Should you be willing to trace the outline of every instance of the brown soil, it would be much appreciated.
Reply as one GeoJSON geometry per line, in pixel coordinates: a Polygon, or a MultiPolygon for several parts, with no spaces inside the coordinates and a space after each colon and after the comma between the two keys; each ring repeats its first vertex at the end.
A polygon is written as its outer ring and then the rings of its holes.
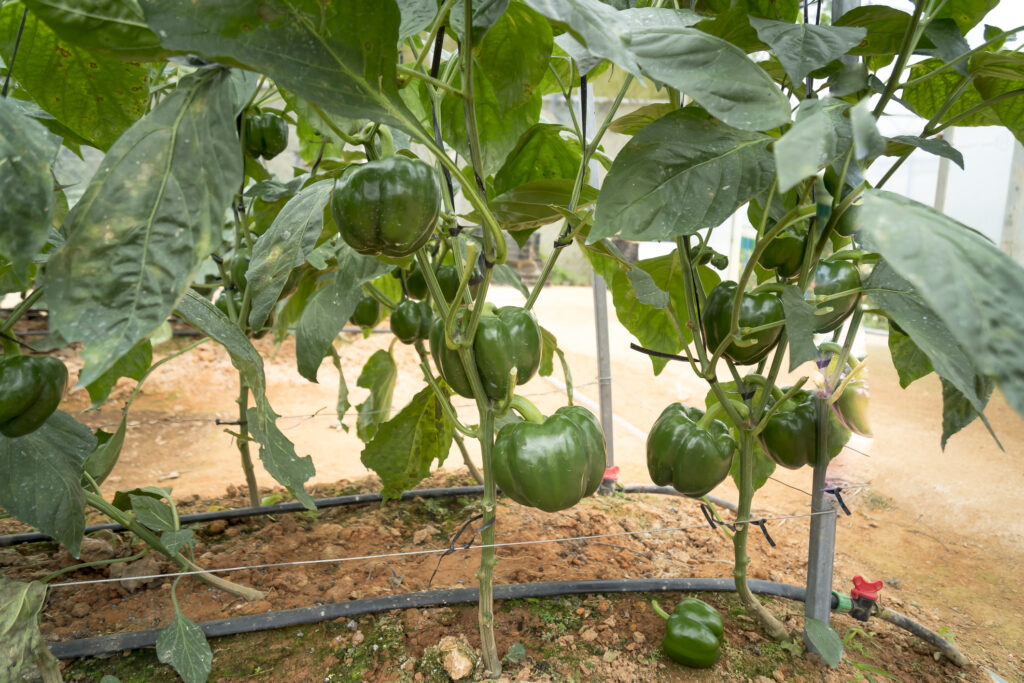
{"type": "MultiPolygon", "coordinates": [[[[874,440],[865,440],[836,459],[833,474],[849,482],[869,482],[873,486],[844,494],[854,515],[839,519],[834,587],[848,592],[853,575],[886,580],[882,602],[954,640],[973,662],[1012,680],[1024,677],[1024,625],[1020,617],[1024,522],[1014,501],[1024,484],[1019,452],[1024,444],[1024,424],[997,394],[987,413],[1007,451],[1000,451],[979,423],[972,425],[940,451],[941,390],[934,376],[901,391],[882,338],[869,337],[874,440]]],[[[233,440],[213,418],[237,419],[237,379],[224,352],[210,343],[160,368],[148,381],[132,411],[125,451],[103,492],[152,484],[171,486],[184,511],[243,505],[243,495],[220,498],[228,484],[243,481],[233,440]]],[[[445,546],[448,534],[470,515],[466,501],[365,506],[205,528],[200,555],[202,565],[214,567],[382,553],[445,546]]],[[[703,530],[608,539],[608,544],[570,542],[500,549],[498,582],[650,576],[727,576],[731,570],[731,549],[726,538],[703,530]]],[[[240,572],[228,578],[268,591],[267,601],[246,605],[188,578],[179,589],[185,614],[195,620],[423,589],[437,562],[436,555],[399,560],[333,564],[240,572]]],[[[321,484],[364,476],[353,413],[344,418],[351,431],[343,432],[334,413],[338,374],[329,360],[320,369],[320,384],[309,384],[295,372],[294,345],[289,341],[278,350],[262,341],[271,400],[299,454],[312,454],[321,484]]],[[[510,504],[499,509],[498,541],[568,537],[702,522],[695,504],[681,498],[592,499],[565,513],[546,515],[510,504]]],[[[154,626],[168,619],[167,583],[157,582],[129,594],[117,584],[54,589],[43,621],[50,637],[63,639],[154,626]]],[[[706,390],[684,364],[671,364],[654,380],[646,357],[628,351],[629,335],[612,324],[612,373],[616,415],[645,433],[664,405],[675,399],[698,405],[706,390]]],[[[558,336],[575,374],[578,395],[597,399],[591,294],[585,288],[549,288],[537,302],[538,319],[558,336]]],[[[770,523],[774,550],[758,535],[751,536],[752,576],[802,585],[805,571],[807,519],[770,523]]],[[[755,497],[755,514],[777,516],[807,512],[809,499],[803,492],[810,488],[810,471],[780,472],[755,497]]],[[[847,650],[851,658],[878,664],[902,680],[928,680],[902,668],[904,660],[925,667],[914,643],[873,620],[868,629],[890,639],[882,652],[868,644],[866,656],[847,650]]],[[[57,556],[50,545],[0,550],[0,562],[10,578],[39,578],[71,559],[57,556]]],[[[613,443],[623,483],[648,483],[642,440],[618,422],[613,443]]],[[[354,406],[367,394],[354,385],[363,361],[391,340],[385,335],[353,337],[340,349],[354,406]]],[[[444,558],[433,587],[472,586],[478,554],[468,551],[444,558]]],[[[395,345],[399,369],[394,405],[399,409],[422,385],[413,349],[395,345]]],[[[564,403],[564,394],[540,377],[521,388],[546,414],[564,403]]],[[[104,409],[79,416],[92,427],[117,423],[120,401],[135,383],[123,380],[104,409]]],[[[435,644],[449,631],[414,628],[408,656],[423,658],[420,648],[435,644]]],[[[635,659],[616,644],[631,634],[621,627],[606,647],[624,654],[592,676],[616,679],[616,662],[635,659]]],[[[569,675],[543,669],[544,658],[528,648],[527,664],[534,674],[569,675]]],[[[89,405],[85,392],[75,392],[63,407],[75,414],[89,405]]],[[[351,633],[325,626],[317,630],[350,643],[351,633]]],[[[735,489],[728,480],[713,495],[735,500],[735,489]]],[[[777,614],[799,613],[799,605],[772,603],[777,614]]],[[[102,576],[100,569],[69,574],[67,581],[102,576]]],[[[944,663],[927,675],[948,678],[957,672],[944,663]]],[[[497,302],[522,300],[511,290],[497,290],[497,302]]],[[[345,489],[345,482],[318,488],[318,495],[345,489]]],[[[468,423],[476,418],[466,399],[460,412],[468,423]]],[[[463,465],[455,448],[444,470],[463,465]]],[[[380,667],[372,669],[380,680],[393,679],[380,667]]],[[[980,669],[970,670],[969,679],[986,680],[980,669]]],[[[615,614],[645,611],[616,605],[615,614]]],[[[270,477],[259,469],[259,481],[269,489],[270,477]]],[[[848,668],[838,680],[853,678],[858,671],[848,668]]],[[[475,621],[471,608],[456,620],[475,621]]],[[[504,648],[519,636],[503,633],[504,648]]],[[[77,368],[77,358],[66,353],[69,368],[77,368]]],[[[741,634],[733,646],[751,647],[741,634]]],[[[5,521],[0,529],[12,531],[19,526],[5,521]]],[[[283,657],[277,667],[297,666],[283,657]]],[[[373,480],[357,485],[373,490],[373,480]]]]}

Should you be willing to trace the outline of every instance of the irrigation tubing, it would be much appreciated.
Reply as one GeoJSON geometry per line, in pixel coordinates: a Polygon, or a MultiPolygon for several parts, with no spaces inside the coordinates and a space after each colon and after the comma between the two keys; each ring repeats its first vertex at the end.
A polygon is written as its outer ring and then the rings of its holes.
{"type": "MultiPolygon", "coordinates": [[[[273,505],[249,507],[180,515],[180,523],[185,524],[261,516],[292,512],[301,512],[307,510],[298,501],[273,505]]],[[[440,498],[477,495],[482,495],[483,486],[464,486],[459,487],[423,489],[408,491],[402,494],[401,499],[406,500],[418,498],[440,498]]],[[[314,502],[317,510],[341,506],[379,502],[383,499],[377,492],[316,499],[314,502]]],[[[26,543],[53,541],[50,536],[36,532],[29,532],[11,535],[0,536],[0,547],[7,547],[26,543]]],[[[624,487],[624,493],[649,493],[681,496],[672,487],[660,487],[648,485],[630,485],[624,487]]],[[[103,530],[121,532],[127,529],[116,522],[87,526],[83,533],[88,534],[103,530]]],[[[721,507],[735,511],[735,503],[709,496],[709,500],[721,507]]]]}
{"type": "MultiPolygon", "coordinates": [[[[428,591],[365,599],[203,622],[198,625],[208,638],[297,626],[398,609],[437,607],[478,602],[479,588],[462,588],[428,591]]],[[[546,582],[494,586],[494,598],[500,600],[586,594],[601,594],[649,592],[736,592],[734,578],[676,578],[672,579],[630,579],[546,582]]],[[[148,630],[102,636],[55,643],[49,647],[52,654],[61,659],[98,656],[154,646],[162,629],[148,630]]],[[[904,616],[884,609],[881,614],[885,620],[918,636],[937,648],[959,667],[967,662],[960,652],[939,635],[904,616]]],[[[804,602],[805,588],[765,580],[749,580],[748,585],[754,593],[804,602]]]]}

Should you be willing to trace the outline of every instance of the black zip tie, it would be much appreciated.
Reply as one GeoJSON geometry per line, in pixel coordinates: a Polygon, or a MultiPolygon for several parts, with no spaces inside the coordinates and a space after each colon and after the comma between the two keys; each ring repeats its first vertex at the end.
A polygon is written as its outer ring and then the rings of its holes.
{"type": "Polygon", "coordinates": [[[456,226],[448,229],[449,237],[458,237],[465,228],[465,226],[457,225],[456,226]]]}
{"type": "Polygon", "coordinates": [[[851,512],[843,500],[840,492],[844,487],[835,487],[823,489],[823,493],[829,494],[833,495],[843,511],[847,516],[851,516],[851,512]]]}
{"type": "Polygon", "coordinates": [[[630,343],[630,349],[643,353],[647,355],[667,359],[688,362],[689,358],[685,356],[657,351],[643,347],[635,343],[630,343]]]}
{"type": "MultiPolygon", "coordinates": [[[[430,74],[432,78],[437,78],[440,67],[443,43],[445,35],[445,29],[442,25],[438,31],[434,46],[430,74]]],[[[436,106],[432,101],[431,106],[431,112],[432,124],[435,141],[443,152],[444,144],[442,138],[439,120],[437,115],[436,106]]],[[[441,169],[444,177],[449,196],[454,206],[455,202],[453,182],[449,171],[446,166],[442,165],[441,169]]]]}
{"type": "Polygon", "coordinates": [[[2,333],[0,336],[1,337],[17,344],[25,348],[34,353],[43,353],[30,345],[6,333],[2,333]]]}
{"type": "Polygon", "coordinates": [[[736,531],[736,525],[731,524],[715,520],[713,510],[705,503],[701,502],[700,505],[702,511],[711,528],[716,530],[720,527],[725,527],[734,532],[736,531]]]}
{"type": "Polygon", "coordinates": [[[219,256],[219,255],[215,253],[211,253],[211,257],[214,261],[215,263],[219,265],[224,263],[223,258],[219,256]]]}
{"type": "Polygon", "coordinates": [[[766,520],[757,520],[755,521],[751,521],[750,524],[758,526],[765,537],[767,541],[771,547],[776,547],[776,544],[772,538],[769,534],[766,527],[766,520]]]}
{"type": "Polygon", "coordinates": [[[756,394],[756,390],[749,391],[740,393],[741,398],[745,401],[752,399],[756,394]]]}
{"type": "Polygon", "coordinates": [[[556,239],[553,244],[555,249],[560,249],[569,246],[573,243],[573,239],[570,238],[566,240],[556,239]]]}
{"type": "Polygon", "coordinates": [[[460,546],[456,546],[456,542],[473,522],[483,518],[483,514],[478,514],[467,520],[452,537],[449,543],[447,550],[439,556],[437,565],[428,582],[428,588],[429,588],[439,569],[442,560],[447,556],[459,550],[465,550],[471,547],[477,534],[495,523],[493,519],[479,529],[474,531],[469,540],[460,546]]]}
{"type": "Polygon", "coordinates": [[[584,142],[586,146],[587,134],[587,95],[588,91],[587,84],[587,77],[585,73],[580,76],[581,119],[581,131],[584,142]]]}
{"type": "Polygon", "coordinates": [[[243,420],[222,420],[218,417],[215,421],[215,425],[232,425],[243,426],[247,425],[247,421],[243,420]]]}
{"type": "Polygon", "coordinates": [[[482,260],[486,269],[492,269],[495,267],[496,263],[486,258],[486,256],[481,256],[482,260]]]}

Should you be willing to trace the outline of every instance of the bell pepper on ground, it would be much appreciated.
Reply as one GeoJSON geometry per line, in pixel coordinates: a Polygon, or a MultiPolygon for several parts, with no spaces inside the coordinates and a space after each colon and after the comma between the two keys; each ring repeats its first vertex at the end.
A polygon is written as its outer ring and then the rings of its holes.
{"type": "MultiPolygon", "coordinates": [[[[727,347],[723,355],[742,365],[757,363],[769,353],[776,343],[781,333],[784,319],[784,310],[778,295],[765,291],[753,291],[742,295],[739,317],[739,328],[754,328],[772,324],[778,326],[745,335],[742,343],[731,342],[727,347]]],[[[729,336],[733,305],[738,285],[732,281],[723,281],[716,285],[707,296],[702,317],[708,348],[713,351],[729,336]]]]}
{"type": "Polygon", "coordinates": [[[41,356],[5,355],[0,358],[0,434],[13,438],[23,436],[37,430],[57,408],[67,386],[68,372],[63,362],[53,357],[41,356]]]}
{"type": "Polygon", "coordinates": [[[766,246],[759,260],[760,265],[767,269],[774,269],[781,278],[791,278],[799,273],[803,262],[808,228],[805,222],[804,224],[788,226],[766,246]]]}
{"type": "Polygon", "coordinates": [[[714,418],[723,409],[718,405],[705,413],[697,408],[689,407],[677,402],[665,408],[650,430],[646,445],[648,471],[653,482],[660,486],[670,485],[684,495],[699,497],[708,493],[728,476],[737,446],[726,424],[714,418]]]}
{"type": "Polygon", "coordinates": [[[265,112],[261,114],[249,114],[245,120],[245,147],[250,156],[254,158],[262,157],[268,160],[273,158],[282,152],[287,148],[289,131],[287,122],[281,115],[271,112],[265,112]]]}
{"type": "Polygon", "coordinates": [[[561,407],[546,420],[534,406],[518,396],[513,398],[512,406],[523,414],[527,421],[504,425],[497,434],[492,455],[495,480],[501,491],[519,504],[551,512],[569,508],[596,491],[602,482],[606,466],[606,449],[603,432],[595,416],[580,406],[561,407]]]}
{"type": "Polygon", "coordinates": [[[665,612],[656,601],[652,601],[652,607],[659,616],[666,621],[666,632],[662,644],[663,652],[675,662],[694,668],[709,668],[717,662],[724,639],[724,624],[718,611],[706,603],[695,598],[687,598],[677,604],[671,615],[665,612]]]}
{"type": "MultiPolygon", "coordinates": [[[[817,413],[814,393],[807,390],[799,390],[769,417],[763,430],[757,437],[762,448],[769,457],[778,464],[789,469],[797,469],[806,465],[815,465],[817,461],[816,433],[817,413]]],[[[826,456],[829,460],[837,455],[849,439],[850,431],[844,427],[830,409],[828,432],[828,452],[826,456]]],[[[768,401],[768,409],[772,409],[781,396],[772,395],[768,401]]]]}
{"type": "MultiPolygon", "coordinates": [[[[541,337],[539,328],[532,314],[525,309],[514,307],[503,307],[495,310],[494,315],[484,315],[480,318],[473,342],[474,359],[487,396],[496,400],[505,399],[509,392],[509,377],[512,367],[517,368],[516,384],[521,385],[530,380],[539,368],[541,357],[541,337]]],[[[455,392],[466,397],[473,397],[471,385],[457,350],[449,349],[444,338],[444,321],[438,317],[432,324],[430,332],[430,351],[442,376],[455,392]]]]}
{"type": "Polygon", "coordinates": [[[332,195],[331,206],[332,215],[344,241],[357,252],[366,255],[406,256],[413,253],[430,239],[438,219],[441,206],[441,198],[433,168],[425,162],[399,155],[364,163],[347,174],[332,195]]]}
{"type": "Polygon", "coordinates": [[[348,320],[355,325],[364,328],[372,328],[377,322],[380,317],[380,304],[373,296],[364,296],[357,304],[354,311],[348,320]]]}
{"type": "Polygon", "coordinates": [[[816,297],[836,295],[845,292],[851,293],[816,305],[816,332],[823,333],[832,331],[839,327],[855,307],[860,297],[861,279],[859,270],[856,264],[847,260],[828,258],[820,261],[814,273],[813,293],[816,297]]]}
{"type": "Polygon", "coordinates": [[[411,344],[429,337],[431,326],[434,316],[430,303],[403,298],[396,306],[391,314],[390,321],[392,332],[405,344],[411,344]]]}

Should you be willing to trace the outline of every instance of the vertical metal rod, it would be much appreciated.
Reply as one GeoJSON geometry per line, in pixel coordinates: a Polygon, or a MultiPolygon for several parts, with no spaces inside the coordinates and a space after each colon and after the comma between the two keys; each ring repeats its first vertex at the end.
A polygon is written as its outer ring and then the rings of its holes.
{"type": "Polygon", "coordinates": [[[595,272],[593,276],[593,294],[598,366],[600,417],[607,447],[606,467],[614,467],[613,428],[613,415],[611,385],[610,352],[607,301],[607,289],[606,284],[602,277],[595,272]]]}
{"type": "MultiPolygon", "coordinates": [[[[828,624],[830,618],[836,526],[836,513],[832,502],[825,499],[826,475],[829,462],[827,445],[828,441],[829,409],[826,397],[817,397],[815,401],[816,411],[816,437],[811,512],[831,512],[831,514],[817,514],[811,517],[810,526],[805,609],[805,616],[816,619],[828,624]]],[[[805,628],[804,641],[808,651],[817,652],[808,638],[805,628]]]]}
{"type": "MultiPolygon", "coordinates": [[[[945,212],[945,208],[949,176],[950,172],[950,160],[945,157],[940,157],[939,162],[937,175],[935,196],[933,205],[936,210],[941,212],[945,212]]],[[[953,141],[954,128],[950,128],[944,133],[940,137],[952,145],[953,141]]]]}
{"type": "Polygon", "coordinates": [[[1000,241],[1000,247],[1018,263],[1024,265],[1024,146],[1015,141],[1011,164],[1009,171],[1007,196],[1004,214],[1004,219],[1000,241]]]}

